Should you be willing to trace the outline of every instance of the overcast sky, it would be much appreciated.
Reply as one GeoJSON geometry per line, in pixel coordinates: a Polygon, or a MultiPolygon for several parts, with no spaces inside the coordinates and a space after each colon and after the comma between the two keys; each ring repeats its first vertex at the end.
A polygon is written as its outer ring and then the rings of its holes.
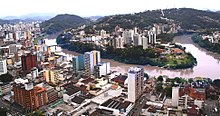
{"type": "Polygon", "coordinates": [[[178,8],[183,7],[199,9],[206,10],[208,9],[213,10],[220,10],[220,5],[219,7],[220,1],[218,0],[1,0],[0,4],[0,17],[9,16],[19,16],[28,14],[33,13],[54,13],[58,14],[65,13],[74,14],[85,17],[86,16],[94,16],[98,15],[105,16],[103,15],[123,14],[128,13],[141,12],[147,10],[159,9],[172,8],[178,8]]]}

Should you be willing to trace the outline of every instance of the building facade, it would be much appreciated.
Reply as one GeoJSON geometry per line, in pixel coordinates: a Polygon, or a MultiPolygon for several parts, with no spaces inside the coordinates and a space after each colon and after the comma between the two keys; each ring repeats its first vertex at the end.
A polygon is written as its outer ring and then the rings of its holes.
{"type": "Polygon", "coordinates": [[[128,74],[128,100],[132,102],[135,102],[137,98],[141,95],[144,89],[144,69],[140,67],[131,67],[130,69],[129,67],[128,74]]]}
{"type": "Polygon", "coordinates": [[[24,108],[25,110],[29,111],[33,111],[46,104],[47,104],[48,100],[47,93],[45,89],[45,88],[40,87],[32,85],[34,84],[30,82],[26,79],[21,79],[21,78],[19,79],[15,79],[15,83],[13,85],[13,90],[14,94],[13,98],[14,102],[18,104],[24,108]]]}
{"type": "Polygon", "coordinates": [[[30,72],[32,68],[37,66],[37,59],[36,55],[29,53],[21,56],[22,64],[22,70],[25,72],[23,73],[27,73],[30,72]]]}
{"type": "Polygon", "coordinates": [[[110,62],[100,62],[99,64],[95,66],[95,77],[100,77],[105,76],[110,73],[110,62]]]}
{"type": "Polygon", "coordinates": [[[0,75],[8,73],[7,72],[7,66],[6,59],[0,59],[0,75]]]}
{"type": "Polygon", "coordinates": [[[94,74],[94,66],[95,66],[99,63],[101,59],[100,55],[100,51],[94,51],[96,50],[89,52],[85,52],[84,57],[85,72],[86,77],[87,76],[92,76],[90,75],[94,74]]]}

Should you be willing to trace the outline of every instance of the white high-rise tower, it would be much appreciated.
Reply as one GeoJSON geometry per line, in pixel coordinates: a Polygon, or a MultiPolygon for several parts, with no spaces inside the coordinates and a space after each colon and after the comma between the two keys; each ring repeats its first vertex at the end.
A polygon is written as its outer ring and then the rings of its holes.
{"type": "Polygon", "coordinates": [[[131,67],[130,69],[129,67],[128,74],[128,100],[132,102],[135,102],[137,98],[141,95],[144,89],[144,69],[140,67],[131,67]]]}

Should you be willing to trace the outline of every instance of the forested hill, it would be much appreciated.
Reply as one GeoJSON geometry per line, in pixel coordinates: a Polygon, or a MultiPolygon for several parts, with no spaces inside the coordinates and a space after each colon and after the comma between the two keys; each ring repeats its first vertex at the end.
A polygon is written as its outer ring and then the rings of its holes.
{"type": "Polygon", "coordinates": [[[52,34],[63,31],[64,30],[70,28],[75,28],[82,25],[90,23],[88,19],[85,19],[79,16],[66,14],[61,14],[63,15],[58,15],[53,18],[52,18],[49,20],[45,21],[41,23],[41,28],[44,30],[42,31],[48,34],[52,34]]]}
{"type": "MultiPolygon", "coordinates": [[[[150,10],[138,13],[133,14],[117,15],[107,16],[95,24],[97,30],[102,29],[109,31],[114,30],[115,26],[119,26],[123,28],[129,28],[138,27],[142,29],[147,29],[150,25],[151,27],[154,23],[159,24],[157,23],[167,24],[171,23],[180,24],[181,28],[187,30],[195,30],[212,29],[216,29],[216,28],[220,29],[220,15],[216,12],[205,11],[188,8],[181,8],[179,9],[174,9],[154,10],[150,10]]],[[[86,28],[88,29],[93,27],[93,25],[90,25],[92,26],[86,28]]]]}

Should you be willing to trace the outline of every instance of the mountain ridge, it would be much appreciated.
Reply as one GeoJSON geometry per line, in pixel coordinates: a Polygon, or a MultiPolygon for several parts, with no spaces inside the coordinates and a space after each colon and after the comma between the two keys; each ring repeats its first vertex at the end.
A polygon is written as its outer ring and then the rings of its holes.
{"type": "Polygon", "coordinates": [[[52,18],[46,21],[45,21],[40,24],[43,31],[44,32],[48,34],[52,34],[63,31],[64,30],[70,28],[76,28],[76,27],[84,25],[90,23],[90,20],[82,18],[82,17],[76,15],[64,14],[59,14],[52,18]]]}
{"type": "MultiPolygon", "coordinates": [[[[108,31],[112,31],[117,26],[119,26],[126,29],[131,29],[135,27],[138,27],[144,30],[144,29],[148,29],[150,27],[154,24],[160,24],[158,23],[167,24],[171,22],[172,22],[180,25],[182,29],[187,30],[193,30],[220,29],[220,17],[219,13],[200,10],[189,8],[172,8],[174,9],[169,9],[149,10],[142,12],[132,14],[114,15],[103,17],[102,20],[101,20],[94,24],[95,25],[97,30],[99,30],[103,29],[108,31]]],[[[88,28],[92,29],[92,26],[88,27],[86,27],[88,31],[89,30],[88,28]]]]}

